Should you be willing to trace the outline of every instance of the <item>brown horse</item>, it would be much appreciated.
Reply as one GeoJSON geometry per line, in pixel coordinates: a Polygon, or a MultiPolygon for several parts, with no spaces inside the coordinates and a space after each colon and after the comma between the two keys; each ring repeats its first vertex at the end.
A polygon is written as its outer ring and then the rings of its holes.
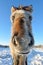
{"type": "Polygon", "coordinates": [[[32,32],[32,28],[31,23],[32,17],[31,13],[32,15],[32,6],[23,6],[25,7],[21,6],[20,7],[16,8],[18,7],[12,7],[11,10],[11,21],[12,25],[11,30],[11,37],[10,46],[11,52],[13,59],[13,65],[27,65],[27,56],[30,51],[32,48],[34,44],[34,40],[32,32]]]}

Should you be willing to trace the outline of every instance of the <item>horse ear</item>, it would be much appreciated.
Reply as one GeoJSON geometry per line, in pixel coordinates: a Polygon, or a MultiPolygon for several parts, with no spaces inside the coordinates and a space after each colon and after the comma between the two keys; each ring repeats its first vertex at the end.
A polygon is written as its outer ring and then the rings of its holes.
{"type": "Polygon", "coordinates": [[[33,11],[33,9],[32,5],[28,6],[23,7],[24,10],[31,12],[33,11]]]}
{"type": "Polygon", "coordinates": [[[16,8],[13,6],[12,5],[11,12],[12,13],[16,11],[16,8]]]}
{"type": "Polygon", "coordinates": [[[31,4],[29,7],[29,11],[32,12],[33,10],[33,6],[31,4]]]}

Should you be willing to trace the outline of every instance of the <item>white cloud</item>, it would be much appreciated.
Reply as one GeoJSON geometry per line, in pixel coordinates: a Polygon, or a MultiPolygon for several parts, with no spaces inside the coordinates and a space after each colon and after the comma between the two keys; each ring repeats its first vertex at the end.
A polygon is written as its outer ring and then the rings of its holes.
{"type": "Polygon", "coordinates": [[[3,41],[1,43],[0,41],[0,45],[9,45],[9,42],[3,41]]]}

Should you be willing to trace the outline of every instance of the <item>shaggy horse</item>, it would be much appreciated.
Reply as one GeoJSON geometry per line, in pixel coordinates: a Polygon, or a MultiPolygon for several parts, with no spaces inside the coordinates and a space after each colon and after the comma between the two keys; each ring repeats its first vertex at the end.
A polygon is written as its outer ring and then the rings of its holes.
{"type": "Polygon", "coordinates": [[[32,17],[31,13],[32,15],[32,6],[31,5],[29,6],[23,6],[25,7],[22,6],[18,7],[18,8],[13,6],[11,9],[11,25],[12,23],[11,30],[11,37],[10,46],[11,52],[13,59],[13,65],[27,65],[27,58],[28,54],[32,48],[34,44],[34,40],[32,32],[32,28],[31,23],[32,17]]]}

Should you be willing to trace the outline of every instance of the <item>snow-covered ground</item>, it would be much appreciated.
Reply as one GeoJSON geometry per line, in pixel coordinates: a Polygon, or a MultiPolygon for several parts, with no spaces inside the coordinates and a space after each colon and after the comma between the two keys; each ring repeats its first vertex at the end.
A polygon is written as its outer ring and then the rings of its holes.
{"type": "MultiPolygon", "coordinates": [[[[37,48],[38,49],[34,48],[31,52],[32,53],[28,54],[28,58],[27,61],[28,65],[43,65],[43,49],[41,49],[41,50],[37,48]]],[[[0,65],[12,65],[12,58],[10,53],[10,49],[9,48],[1,47],[0,48],[0,65]]]]}

